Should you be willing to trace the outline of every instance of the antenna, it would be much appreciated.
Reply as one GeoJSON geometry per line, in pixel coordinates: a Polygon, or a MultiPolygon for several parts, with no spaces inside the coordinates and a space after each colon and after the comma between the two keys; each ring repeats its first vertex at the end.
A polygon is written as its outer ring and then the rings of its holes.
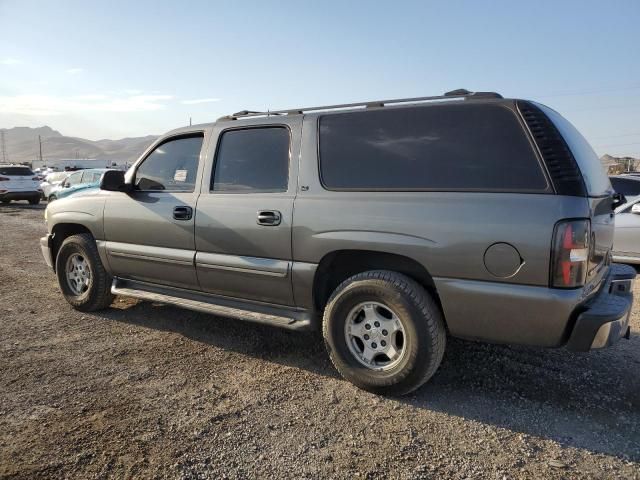
{"type": "Polygon", "coordinates": [[[0,132],[0,147],[1,145],[3,163],[8,163],[8,157],[6,149],[5,135],[5,131],[3,130],[1,131],[0,132]]]}

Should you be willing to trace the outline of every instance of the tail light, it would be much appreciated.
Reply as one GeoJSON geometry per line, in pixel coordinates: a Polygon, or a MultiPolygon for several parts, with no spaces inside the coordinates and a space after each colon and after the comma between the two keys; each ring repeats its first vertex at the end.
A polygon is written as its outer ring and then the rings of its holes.
{"type": "Polygon", "coordinates": [[[0,177],[0,181],[8,181],[11,179],[6,177],[1,176],[0,177]]]}
{"type": "Polygon", "coordinates": [[[584,219],[563,221],[556,224],[554,231],[551,268],[551,287],[558,288],[573,288],[580,287],[585,284],[588,267],[590,232],[590,220],[584,219]]]}
{"type": "Polygon", "coordinates": [[[31,180],[36,180],[36,181],[41,179],[41,177],[36,176],[31,178],[33,179],[31,180]]]}

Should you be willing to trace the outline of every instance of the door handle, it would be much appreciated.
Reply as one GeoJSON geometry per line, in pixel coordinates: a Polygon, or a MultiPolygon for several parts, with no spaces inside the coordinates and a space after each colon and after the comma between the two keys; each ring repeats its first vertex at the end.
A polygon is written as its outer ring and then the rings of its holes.
{"type": "Polygon", "coordinates": [[[193,212],[192,208],[187,206],[176,206],[173,210],[173,218],[177,220],[189,220],[192,218],[193,212]]]}
{"type": "Polygon", "coordinates": [[[260,225],[271,226],[275,226],[280,225],[282,216],[280,212],[275,210],[264,210],[258,212],[257,219],[257,223],[260,225]]]}

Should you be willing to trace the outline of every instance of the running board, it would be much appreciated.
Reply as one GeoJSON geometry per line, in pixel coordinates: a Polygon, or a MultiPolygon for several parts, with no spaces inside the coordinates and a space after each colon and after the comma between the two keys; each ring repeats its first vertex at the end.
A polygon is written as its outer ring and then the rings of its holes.
{"type": "Polygon", "coordinates": [[[118,278],[114,278],[111,289],[113,294],[154,302],[173,305],[183,308],[220,316],[266,324],[292,330],[303,330],[310,329],[312,325],[310,312],[287,307],[243,301],[236,299],[194,292],[182,289],[157,285],[149,283],[118,278]]]}

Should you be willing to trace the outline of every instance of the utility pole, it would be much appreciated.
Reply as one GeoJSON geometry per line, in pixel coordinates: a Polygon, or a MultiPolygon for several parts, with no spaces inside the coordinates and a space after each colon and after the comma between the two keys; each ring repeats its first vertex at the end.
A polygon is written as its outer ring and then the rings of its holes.
{"type": "Polygon", "coordinates": [[[189,117],[189,126],[192,126],[192,117],[189,117]]]}
{"type": "Polygon", "coordinates": [[[42,142],[41,137],[42,136],[38,135],[39,147],[39,159],[41,164],[40,166],[42,167],[43,160],[42,149],[42,142]]]}
{"type": "Polygon", "coordinates": [[[2,159],[3,163],[8,163],[8,157],[6,149],[5,133],[4,130],[0,132],[0,144],[2,152],[2,159]]]}

